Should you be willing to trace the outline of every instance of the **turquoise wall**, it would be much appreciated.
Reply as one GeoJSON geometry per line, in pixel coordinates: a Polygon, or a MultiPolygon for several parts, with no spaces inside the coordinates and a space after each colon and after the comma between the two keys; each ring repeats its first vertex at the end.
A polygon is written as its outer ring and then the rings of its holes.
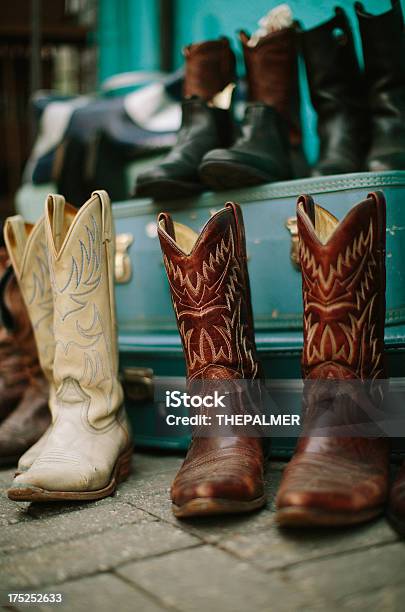
{"type": "Polygon", "coordinates": [[[159,13],[157,0],[99,0],[99,14],[97,34],[97,43],[99,47],[99,82],[117,73],[137,70],[159,70],[159,44],[158,35],[159,13]]]}
{"type": "MultiPolygon", "coordinates": [[[[159,68],[159,12],[157,0],[100,0],[98,39],[100,51],[99,76],[101,80],[116,73],[131,70],[153,70],[159,68]]],[[[249,2],[245,0],[174,0],[175,10],[173,59],[176,67],[182,64],[181,48],[189,43],[222,35],[226,35],[233,39],[234,49],[238,56],[238,65],[241,72],[243,69],[236,33],[239,29],[254,30],[257,26],[257,20],[272,8],[280,4],[280,0],[253,0],[249,2]]],[[[292,9],[296,19],[300,20],[305,28],[310,28],[331,17],[334,6],[338,4],[344,8],[352,19],[357,43],[359,42],[352,0],[343,0],[339,2],[327,0],[290,0],[288,3],[292,9]]],[[[317,141],[314,137],[315,129],[315,117],[304,82],[303,89],[302,106],[305,146],[309,158],[312,162],[317,156],[317,141]]],[[[389,0],[363,0],[366,10],[377,13],[388,10],[391,5],[389,0]]],[[[405,10],[405,0],[401,1],[405,10]]]]}

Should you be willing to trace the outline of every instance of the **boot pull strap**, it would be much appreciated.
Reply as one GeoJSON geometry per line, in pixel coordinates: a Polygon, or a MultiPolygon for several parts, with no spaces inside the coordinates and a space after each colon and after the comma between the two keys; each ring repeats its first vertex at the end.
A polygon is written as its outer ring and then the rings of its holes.
{"type": "Polygon", "coordinates": [[[313,226],[315,229],[315,203],[312,197],[307,194],[303,194],[298,197],[297,202],[297,211],[299,205],[302,204],[305,212],[310,219],[313,226]]]}
{"type": "Polygon", "coordinates": [[[65,199],[62,195],[54,194],[49,194],[47,201],[48,214],[49,213],[51,220],[51,226],[53,239],[56,252],[59,252],[60,246],[61,248],[64,220],[65,199]]]}
{"type": "Polygon", "coordinates": [[[17,215],[10,217],[6,220],[4,228],[4,237],[8,252],[15,271],[18,276],[20,276],[22,262],[27,240],[27,234],[24,220],[21,215],[17,215]]]}
{"type": "Polygon", "coordinates": [[[113,228],[112,211],[111,202],[108,193],[104,190],[97,190],[92,192],[92,197],[97,196],[100,200],[102,207],[102,217],[103,237],[103,241],[112,241],[114,233],[113,228]]]}
{"type": "Polygon", "coordinates": [[[240,205],[238,203],[229,201],[225,203],[225,208],[232,212],[234,217],[235,221],[237,236],[237,244],[236,246],[238,255],[243,256],[246,252],[246,243],[244,225],[242,213],[240,205]]]}
{"type": "Polygon", "coordinates": [[[159,226],[161,222],[163,222],[166,233],[175,241],[176,237],[173,219],[172,218],[170,214],[166,212],[161,212],[158,216],[158,224],[159,226]]]}
{"type": "Polygon", "coordinates": [[[376,191],[368,193],[367,198],[373,199],[375,203],[378,217],[378,224],[380,229],[381,227],[379,246],[378,248],[384,252],[384,256],[385,258],[386,238],[386,201],[384,193],[381,191],[376,191]]]}

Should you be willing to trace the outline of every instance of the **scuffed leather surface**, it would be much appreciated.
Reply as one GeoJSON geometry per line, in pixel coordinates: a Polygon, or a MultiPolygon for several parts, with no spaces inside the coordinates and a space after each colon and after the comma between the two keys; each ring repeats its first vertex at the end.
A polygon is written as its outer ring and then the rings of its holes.
{"type": "MultiPolygon", "coordinates": [[[[258,361],[254,337],[253,322],[247,265],[243,219],[239,205],[229,203],[226,207],[214,215],[206,224],[189,255],[185,255],[176,244],[173,225],[168,214],[160,215],[166,229],[158,225],[158,232],[186,362],[188,380],[254,378],[261,377],[261,368],[258,361]]],[[[251,500],[263,495],[263,452],[261,440],[254,438],[232,437],[215,437],[211,438],[194,438],[183,464],[172,485],[171,494],[173,502],[179,506],[196,498],[209,497],[236,500],[251,500]]]]}
{"type": "MultiPolygon", "coordinates": [[[[303,284],[304,319],[304,344],[302,362],[303,377],[307,379],[375,381],[376,395],[379,391],[377,380],[385,377],[383,338],[385,307],[385,201],[382,194],[373,194],[353,208],[330,236],[326,244],[319,243],[313,227],[314,205],[310,196],[299,197],[297,210],[300,241],[300,256],[303,284]]],[[[311,436],[311,430],[316,426],[320,411],[320,399],[313,386],[309,395],[304,394],[304,432],[298,443],[294,456],[285,471],[277,498],[277,508],[296,507],[349,514],[381,507],[387,498],[389,458],[389,444],[386,438],[371,439],[364,437],[311,436]]],[[[352,406],[350,397],[339,407],[334,424],[351,426],[350,417],[352,406]]]]}

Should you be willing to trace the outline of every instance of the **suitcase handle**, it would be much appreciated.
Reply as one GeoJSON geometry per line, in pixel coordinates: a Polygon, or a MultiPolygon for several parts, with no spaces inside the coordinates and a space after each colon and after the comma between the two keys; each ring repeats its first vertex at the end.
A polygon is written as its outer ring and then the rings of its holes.
{"type": "Polygon", "coordinates": [[[116,236],[115,270],[115,282],[118,284],[124,284],[129,282],[132,277],[132,266],[130,257],[128,251],[134,240],[132,234],[128,233],[124,233],[116,236]]]}
{"type": "Polygon", "coordinates": [[[154,385],[153,381],[154,375],[152,368],[131,367],[123,368],[122,379],[125,395],[130,401],[139,403],[154,401],[154,385]]]}
{"type": "Polygon", "coordinates": [[[287,229],[290,233],[291,238],[290,257],[294,267],[300,270],[299,249],[299,241],[297,221],[297,216],[292,216],[286,219],[285,225],[287,229]]]}

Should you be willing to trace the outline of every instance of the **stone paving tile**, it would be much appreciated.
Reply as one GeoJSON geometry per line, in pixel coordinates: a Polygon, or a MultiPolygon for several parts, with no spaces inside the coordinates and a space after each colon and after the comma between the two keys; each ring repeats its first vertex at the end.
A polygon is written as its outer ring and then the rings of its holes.
{"type": "Polygon", "coordinates": [[[390,590],[392,588],[404,584],[405,542],[396,542],[394,543],[377,546],[361,551],[353,551],[347,554],[333,556],[315,561],[308,561],[285,570],[281,573],[293,584],[299,584],[310,599],[329,601],[340,606],[342,602],[350,603],[350,598],[361,598],[371,590],[385,589],[390,590]]]}
{"type": "Polygon", "coordinates": [[[34,518],[46,519],[55,515],[61,516],[70,512],[90,507],[97,507],[113,503],[115,503],[115,497],[110,497],[94,502],[66,502],[44,503],[17,503],[7,499],[6,492],[10,481],[5,478],[4,482],[0,482],[0,527],[31,521],[34,518]]]}
{"type": "Polygon", "coordinates": [[[67,582],[62,585],[53,586],[42,592],[49,593],[61,593],[63,598],[63,604],[48,604],[16,607],[23,612],[29,610],[33,612],[59,612],[64,609],[76,612],[91,612],[95,610],[99,612],[110,612],[114,610],[121,612],[133,612],[137,610],[144,612],[161,612],[166,609],[148,595],[143,593],[118,577],[109,573],[103,573],[96,576],[67,582]]]}
{"type": "Polygon", "coordinates": [[[280,467],[277,465],[268,470],[266,477],[266,489],[268,497],[268,506],[262,510],[250,514],[207,518],[197,518],[180,521],[174,517],[171,509],[170,488],[172,477],[168,474],[159,474],[151,480],[147,479],[141,480],[133,485],[132,481],[124,484],[118,493],[118,499],[131,503],[135,506],[149,512],[160,519],[171,523],[199,537],[208,542],[215,542],[228,535],[243,533],[252,533],[261,529],[270,528],[274,523],[274,516],[272,510],[273,501],[281,476],[280,467]]]}
{"type": "Polygon", "coordinates": [[[65,542],[51,544],[0,558],[0,574],[4,588],[15,588],[32,587],[63,582],[70,579],[93,574],[111,569],[125,562],[192,546],[199,542],[196,538],[166,523],[144,522],[121,526],[101,533],[65,542]]]}
{"type": "MultiPolygon", "coordinates": [[[[209,545],[178,552],[122,566],[115,572],[149,592],[153,593],[165,604],[186,612],[204,612],[208,610],[226,612],[266,612],[271,610],[275,612],[298,610],[305,602],[303,594],[290,583],[285,581],[279,576],[264,575],[247,564],[237,560],[223,551],[209,545]]],[[[316,606],[313,599],[311,605],[316,606]]]]}
{"type": "Polygon", "coordinates": [[[15,471],[14,469],[0,469],[0,486],[4,486],[7,487],[13,479],[15,471]]]}
{"type": "Polygon", "coordinates": [[[403,612],[405,607],[405,584],[398,584],[376,590],[370,589],[366,592],[359,594],[343,598],[339,603],[339,609],[345,611],[369,612],[373,610],[392,612],[403,612]]]}
{"type": "Polygon", "coordinates": [[[372,546],[376,544],[394,542],[399,538],[383,518],[375,522],[360,526],[331,531],[321,530],[281,530],[275,525],[264,531],[245,534],[234,534],[219,541],[220,547],[242,559],[250,562],[259,568],[265,570],[272,570],[296,563],[372,546]]]}
{"type": "Polygon", "coordinates": [[[143,451],[134,454],[133,467],[133,473],[143,479],[147,475],[152,475],[159,474],[163,472],[171,472],[176,473],[180,466],[184,458],[183,454],[178,454],[153,451],[143,451]]]}
{"type": "Polygon", "coordinates": [[[40,518],[34,518],[21,524],[11,525],[0,531],[0,554],[6,552],[18,552],[22,550],[34,548],[50,543],[60,541],[67,541],[73,538],[96,533],[122,525],[143,521],[150,521],[155,520],[151,515],[135,508],[128,504],[118,502],[99,506],[87,506],[79,511],[67,513],[63,518],[59,515],[53,515],[40,518]]]}
{"type": "Polygon", "coordinates": [[[0,491],[0,527],[5,528],[9,525],[20,523],[30,522],[35,518],[45,520],[50,517],[55,516],[63,516],[75,511],[92,507],[98,507],[116,503],[114,497],[109,497],[98,501],[90,502],[66,502],[44,503],[17,503],[12,501],[7,498],[4,491],[0,491]]]}

